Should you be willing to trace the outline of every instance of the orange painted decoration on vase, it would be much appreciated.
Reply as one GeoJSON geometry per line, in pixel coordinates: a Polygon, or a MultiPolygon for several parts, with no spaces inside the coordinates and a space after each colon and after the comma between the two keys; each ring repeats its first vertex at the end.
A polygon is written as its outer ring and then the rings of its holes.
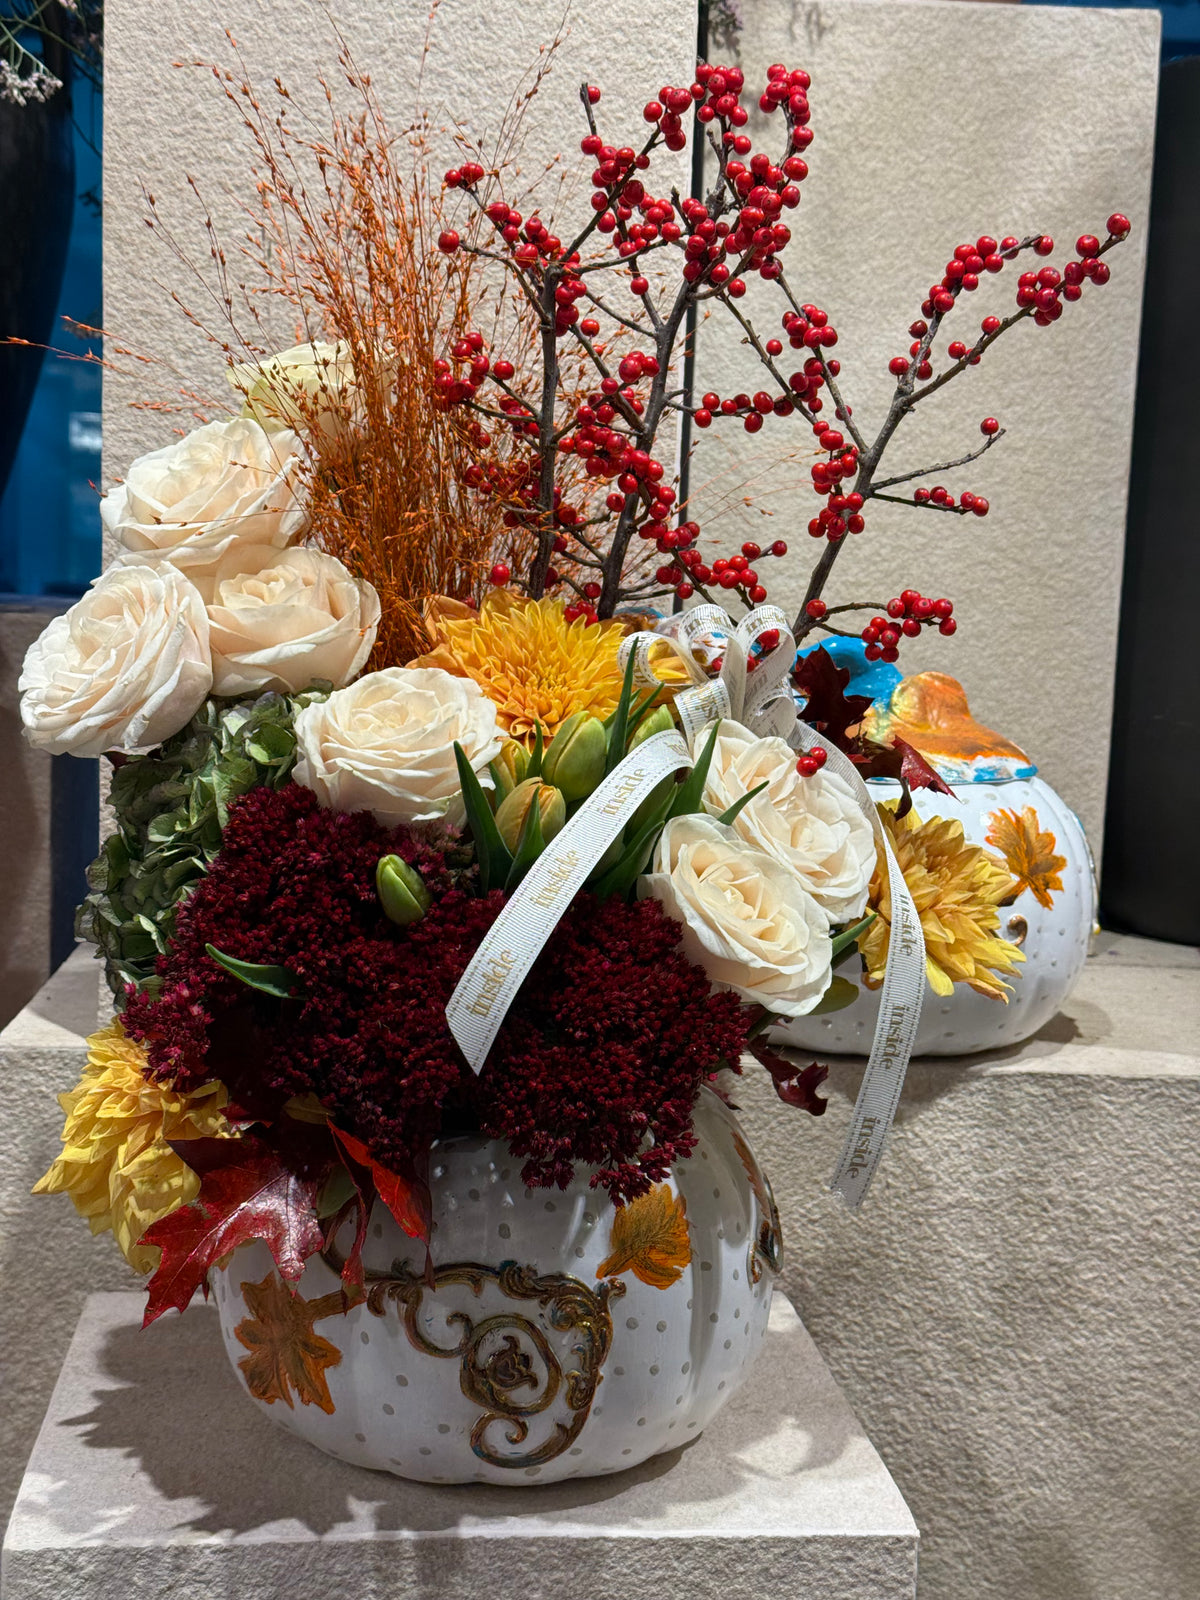
{"type": "Polygon", "coordinates": [[[669,1185],[663,1184],[618,1209],[614,1216],[610,1241],[611,1253],[597,1269],[597,1278],[617,1276],[629,1270],[647,1286],[665,1289],[677,1282],[692,1256],[684,1198],[673,1193],[669,1185]]]}
{"type": "Polygon", "coordinates": [[[1055,853],[1056,837],[1051,831],[1041,829],[1036,810],[1031,806],[1025,806],[1020,813],[1006,809],[990,814],[987,842],[1002,853],[1010,870],[1018,881],[1018,890],[1030,889],[1040,905],[1048,910],[1052,905],[1054,892],[1063,891],[1062,871],[1068,866],[1067,858],[1055,853]]]}

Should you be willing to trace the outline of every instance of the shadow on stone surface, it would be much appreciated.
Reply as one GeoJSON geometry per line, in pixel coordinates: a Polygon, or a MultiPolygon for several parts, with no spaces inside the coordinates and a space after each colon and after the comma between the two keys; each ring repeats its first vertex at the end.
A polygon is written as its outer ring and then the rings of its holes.
{"type": "MultiPolygon", "coordinates": [[[[727,1498],[751,1480],[789,1476],[835,1463],[851,1440],[852,1419],[831,1384],[823,1385],[806,1413],[804,1395],[794,1404],[774,1385],[759,1398],[753,1380],[700,1438],[622,1473],[555,1484],[506,1487],[418,1484],[335,1460],[287,1432],[247,1400],[227,1363],[215,1312],[196,1306],[184,1317],[165,1317],[145,1333],[132,1325],[110,1329],[95,1366],[114,1387],[97,1390],[91,1410],[63,1419],[59,1426],[77,1428],[86,1448],[112,1452],[142,1472],[168,1507],[156,1507],[154,1520],[161,1526],[165,1512],[177,1533],[232,1539],[278,1536],[288,1539],[396,1532],[423,1534],[450,1533],[468,1521],[568,1515],[601,1531],[611,1522],[606,1504],[625,1498],[614,1518],[624,1526],[663,1521],[672,1506],[727,1498]],[[768,1462],[755,1447],[767,1437],[772,1440],[768,1462]]],[[[770,1345],[786,1342],[769,1334],[760,1365],[772,1366],[770,1345]]],[[[130,1522],[116,1515],[131,1534],[137,1529],[136,1509],[130,1522]]],[[[57,1504],[54,1515],[61,1520],[68,1506],[57,1504]]],[[[75,1530],[86,1538],[100,1529],[75,1530]]]]}

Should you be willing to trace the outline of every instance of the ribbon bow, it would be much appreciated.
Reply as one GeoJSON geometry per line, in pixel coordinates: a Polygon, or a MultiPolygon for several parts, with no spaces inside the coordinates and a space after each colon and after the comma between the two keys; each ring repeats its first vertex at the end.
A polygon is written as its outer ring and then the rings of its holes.
{"type": "Polygon", "coordinates": [[[690,744],[707,724],[724,717],[737,721],[760,737],[779,736],[795,744],[796,706],[787,681],[795,656],[795,639],[783,611],[771,605],[757,607],[736,625],[721,607],[707,603],[666,620],[655,630],[635,633],[623,640],[618,658],[623,668],[633,653],[635,662],[634,681],[645,688],[667,683],[656,670],[654,657],[662,655],[664,646],[686,670],[690,686],[677,692],[674,703],[683,731],[690,744]],[[692,648],[702,637],[716,635],[723,639],[723,657],[718,676],[711,679],[692,648]]]}

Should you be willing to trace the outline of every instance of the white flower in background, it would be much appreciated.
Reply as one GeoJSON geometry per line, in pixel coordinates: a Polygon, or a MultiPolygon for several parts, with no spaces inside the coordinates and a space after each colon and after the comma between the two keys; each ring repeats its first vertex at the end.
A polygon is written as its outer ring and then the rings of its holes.
{"type": "Polygon", "coordinates": [[[702,967],[712,982],[780,1015],[796,1017],[814,1009],[830,983],[832,950],[827,915],[793,875],[782,869],[774,858],[744,843],[732,828],[704,815],[686,815],[669,820],[656,847],[652,870],[639,880],[639,895],[658,899],[666,913],[683,926],[682,947],[689,960],[702,967]]]}
{"type": "Polygon", "coordinates": [[[373,647],[380,619],[379,596],[368,582],[356,580],[337,558],[312,548],[298,547],[280,551],[268,546],[239,546],[230,551],[215,573],[213,598],[208,608],[214,694],[226,696],[256,694],[269,690],[298,692],[319,678],[341,688],[359,673],[373,647]]]}
{"type": "Polygon", "coordinates": [[[335,344],[314,342],[299,345],[257,363],[237,363],[228,368],[226,376],[232,387],[244,397],[243,416],[252,418],[268,431],[283,426],[301,434],[309,433],[326,438],[336,437],[352,420],[356,390],[354,366],[349,345],[343,340],[335,344]]]}
{"type": "Polygon", "coordinates": [[[27,653],[19,683],[22,716],[27,738],[36,748],[94,758],[112,749],[130,752],[152,749],[185,725],[202,703],[212,686],[208,620],[200,593],[176,569],[165,565],[111,567],[72,608],[53,620],[27,653]]]}
{"type": "Polygon", "coordinates": [[[388,668],[365,676],[297,714],[295,728],[299,754],[293,778],[316,793],[322,805],[341,811],[369,811],[385,826],[437,820],[460,821],[464,813],[453,743],[458,742],[486,788],[491,783],[484,768],[499,752],[504,741],[497,727],[496,708],[471,679],[456,677],[438,668],[388,668]]]}
{"type": "MultiPolygon", "coordinates": [[[[743,840],[771,856],[795,874],[835,923],[859,919],[865,910],[876,855],[873,829],[856,801],[849,783],[828,769],[805,777],[796,770],[796,753],[781,737],[759,738],[737,722],[722,720],[704,793],[704,805],[716,817],[765,781],[769,786],[742,808],[731,826],[743,840]]],[[[697,737],[700,748],[711,731],[711,725],[697,737]]]]}
{"type": "Polygon", "coordinates": [[[300,498],[300,443],[290,431],[267,433],[251,418],[238,418],[206,424],[174,443],[144,456],[133,463],[124,481],[112,489],[100,503],[104,526],[122,547],[121,565],[170,562],[196,584],[207,602],[211,597],[215,570],[237,546],[268,545],[281,549],[293,542],[305,528],[306,514],[300,498]]]}

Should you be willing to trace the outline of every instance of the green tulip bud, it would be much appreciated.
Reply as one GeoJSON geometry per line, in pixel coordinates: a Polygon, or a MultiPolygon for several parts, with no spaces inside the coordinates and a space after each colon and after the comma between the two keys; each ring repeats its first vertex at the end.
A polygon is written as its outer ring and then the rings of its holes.
{"type": "Polygon", "coordinates": [[[546,782],[553,784],[570,801],[582,800],[594,790],[604,776],[606,760],[606,736],[603,722],[586,712],[577,712],[568,717],[557,731],[543,759],[542,774],[546,782]]]}
{"type": "Polygon", "coordinates": [[[403,927],[419,921],[428,910],[432,899],[431,894],[418,873],[399,856],[392,854],[381,858],[377,864],[376,875],[377,893],[386,916],[394,923],[403,927]]]}
{"type": "Polygon", "coordinates": [[[507,739],[495,759],[488,765],[495,787],[494,791],[496,804],[505,799],[526,776],[529,763],[529,753],[518,741],[507,739]]]}
{"type": "Polygon", "coordinates": [[[630,751],[655,734],[673,729],[675,725],[672,713],[668,706],[660,705],[651,710],[642,720],[629,743],[630,751]]]}
{"type": "Polygon", "coordinates": [[[542,840],[547,842],[561,830],[566,820],[566,807],[563,795],[558,789],[535,778],[520,782],[501,803],[495,814],[496,825],[502,839],[511,854],[515,854],[528,810],[535,801],[539,806],[542,840]]]}

